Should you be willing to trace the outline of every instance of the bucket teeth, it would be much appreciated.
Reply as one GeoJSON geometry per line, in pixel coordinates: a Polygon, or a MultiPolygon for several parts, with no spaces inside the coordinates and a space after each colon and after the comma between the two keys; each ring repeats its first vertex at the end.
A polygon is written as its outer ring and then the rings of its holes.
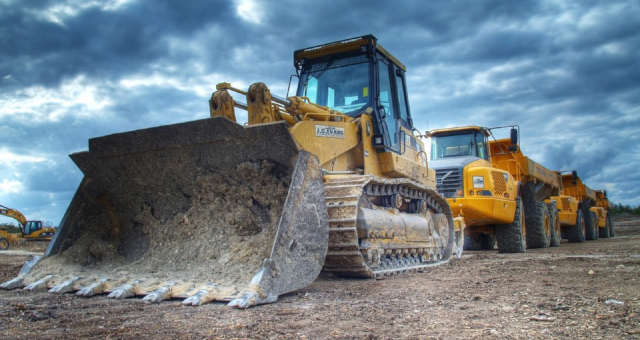
{"type": "Polygon", "coordinates": [[[39,290],[43,290],[47,288],[47,284],[53,277],[53,275],[47,275],[47,276],[24,287],[25,290],[35,291],[39,290]]]}
{"type": "Polygon", "coordinates": [[[259,293],[254,291],[249,290],[242,293],[239,297],[232,300],[228,303],[228,306],[233,307],[244,309],[248,308],[255,305],[275,302],[279,296],[268,295],[263,298],[259,293]]]}
{"type": "Polygon", "coordinates": [[[108,298],[122,299],[134,296],[135,294],[136,285],[140,283],[137,281],[135,281],[131,283],[127,283],[117,287],[110,292],[112,293],[109,293],[108,298]]]}
{"type": "Polygon", "coordinates": [[[24,286],[22,277],[16,277],[1,284],[0,283],[0,288],[9,290],[22,287],[24,286]]]}
{"type": "Polygon", "coordinates": [[[80,277],[74,277],[72,278],[67,280],[55,286],[50,289],[49,290],[50,293],[54,293],[61,294],[73,291],[74,290],[73,285],[76,281],[80,279],[80,277]]]}
{"type": "Polygon", "coordinates": [[[175,284],[174,283],[170,283],[170,284],[165,285],[155,290],[143,298],[143,301],[147,303],[153,303],[160,302],[167,299],[171,297],[171,292],[172,288],[175,284]]]}
{"type": "Polygon", "coordinates": [[[90,297],[98,294],[102,294],[104,292],[105,288],[105,283],[106,283],[108,279],[104,278],[103,279],[82,288],[76,292],[76,295],[79,296],[90,297]]]}
{"type": "Polygon", "coordinates": [[[216,289],[215,285],[207,285],[207,286],[197,290],[194,294],[182,301],[183,305],[187,305],[198,306],[216,299],[215,290],[216,289]]]}

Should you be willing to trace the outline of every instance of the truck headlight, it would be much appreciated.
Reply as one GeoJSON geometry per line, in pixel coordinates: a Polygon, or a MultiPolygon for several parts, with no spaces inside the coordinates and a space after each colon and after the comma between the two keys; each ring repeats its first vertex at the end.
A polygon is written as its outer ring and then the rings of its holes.
{"type": "Polygon", "coordinates": [[[482,176],[473,176],[472,179],[473,184],[473,188],[477,189],[478,188],[484,188],[484,177],[482,176]]]}

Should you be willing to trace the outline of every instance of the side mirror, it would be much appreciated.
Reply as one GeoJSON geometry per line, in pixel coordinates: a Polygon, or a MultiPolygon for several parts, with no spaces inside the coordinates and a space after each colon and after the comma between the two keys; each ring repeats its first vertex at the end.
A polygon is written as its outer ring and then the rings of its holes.
{"type": "Polygon", "coordinates": [[[578,178],[577,171],[575,170],[573,170],[572,173],[573,178],[576,179],[578,178]]]}
{"type": "Polygon", "coordinates": [[[511,128],[510,133],[510,137],[511,145],[517,145],[518,143],[518,130],[514,128],[511,128]]]}

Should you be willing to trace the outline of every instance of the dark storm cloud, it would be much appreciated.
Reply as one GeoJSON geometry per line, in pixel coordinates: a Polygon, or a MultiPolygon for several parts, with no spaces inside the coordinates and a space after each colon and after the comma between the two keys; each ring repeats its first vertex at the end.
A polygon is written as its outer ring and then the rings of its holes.
{"type": "Polygon", "coordinates": [[[472,124],[492,126],[516,123],[522,127],[522,146],[525,152],[551,169],[576,170],[593,188],[606,187],[614,200],[640,205],[640,179],[629,173],[640,165],[639,150],[640,116],[640,10],[637,1],[598,2],[526,1],[420,1],[382,2],[362,1],[336,2],[258,1],[239,12],[235,1],[129,1],[114,9],[72,1],[0,1],[0,99],[8,103],[0,112],[0,151],[7,150],[13,155],[32,155],[46,160],[24,166],[20,178],[12,175],[16,167],[0,167],[0,180],[20,181],[26,192],[11,196],[15,204],[60,218],[82,175],[65,155],[85,149],[89,137],[206,117],[208,113],[206,98],[217,82],[230,81],[246,84],[264,80],[277,95],[284,95],[292,66],[292,50],[370,33],[408,66],[408,88],[414,121],[419,129],[472,124]],[[91,100],[80,100],[72,105],[53,101],[37,102],[44,90],[52,98],[66,86],[64,101],[71,101],[87,86],[95,87],[94,100],[108,100],[107,104],[90,107],[91,100]],[[75,13],[52,13],[51,7],[67,4],[75,13]],[[52,22],[49,14],[59,15],[60,22],[52,22]]]}
{"type": "Polygon", "coordinates": [[[188,36],[209,23],[221,23],[234,14],[227,1],[192,1],[176,2],[154,1],[134,2],[114,11],[93,7],[83,10],[79,10],[77,14],[64,20],[62,25],[45,20],[36,14],[45,11],[53,2],[39,2],[24,6],[13,4],[0,5],[0,20],[3,24],[0,33],[0,47],[4,55],[0,64],[0,74],[12,74],[13,86],[23,86],[38,83],[46,85],[54,85],[66,77],[82,74],[111,78],[136,70],[144,69],[148,64],[169,54],[169,50],[166,38],[174,36],[181,37],[188,36]]]}

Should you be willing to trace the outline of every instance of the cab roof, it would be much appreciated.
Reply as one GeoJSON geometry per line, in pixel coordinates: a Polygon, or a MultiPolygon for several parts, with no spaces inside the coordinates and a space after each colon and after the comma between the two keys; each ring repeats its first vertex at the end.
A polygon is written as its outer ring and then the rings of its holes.
{"type": "Polygon", "coordinates": [[[384,55],[401,69],[406,72],[406,66],[392,55],[377,42],[377,38],[371,34],[363,36],[347,39],[301,49],[294,51],[294,66],[296,66],[299,60],[308,59],[313,59],[335,54],[358,50],[363,46],[367,46],[374,47],[376,50],[384,55]]]}
{"type": "Polygon", "coordinates": [[[482,133],[486,136],[490,136],[490,133],[488,129],[484,127],[478,126],[464,126],[460,127],[457,127],[437,129],[432,130],[428,132],[428,136],[431,137],[435,135],[440,135],[466,131],[477,131],[482,133]]]}

